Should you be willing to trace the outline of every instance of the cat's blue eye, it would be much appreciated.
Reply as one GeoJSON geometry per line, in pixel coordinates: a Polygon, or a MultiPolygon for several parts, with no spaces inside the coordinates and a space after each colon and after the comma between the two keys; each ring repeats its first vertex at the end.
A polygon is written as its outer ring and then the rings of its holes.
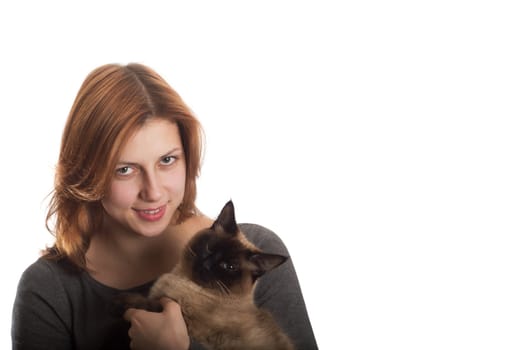
{"type": "Polygon", "coordinates": [[[230,272],[234,272],[238,270],[239,269],[238,265],[230,262],[222,261],[219,265],[222,269],[227,271],[230,272]]]}

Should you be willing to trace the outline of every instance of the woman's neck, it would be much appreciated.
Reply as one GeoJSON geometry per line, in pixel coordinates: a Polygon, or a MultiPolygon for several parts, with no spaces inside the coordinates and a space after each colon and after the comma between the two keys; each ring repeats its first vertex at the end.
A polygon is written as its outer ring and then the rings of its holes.
{"type": "Polygon", "coordinates": [[[211,225],[213,221],[205,216],[195,216],[187,219],[181,224],[169,226],[163,233],[155,237],[148,237],[126,234],[117,230],[96,232],[92,238],[86,255],[88,271],[93,278],[105,285],[118,289],[129,289],[154,280],[162,274],[171,271],[176,264],[186,244],[196,232],[211,225]]]}

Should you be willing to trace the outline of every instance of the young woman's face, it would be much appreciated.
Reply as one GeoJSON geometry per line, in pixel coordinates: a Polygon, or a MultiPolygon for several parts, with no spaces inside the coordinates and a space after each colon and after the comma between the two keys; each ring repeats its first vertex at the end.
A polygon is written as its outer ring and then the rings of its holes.
{"type": "Polygon", "coordinates": [[[155,236],[163,232],[169,224],[174,213],[182,201],[184,194],[186,174],[186,166],[183,147],[177,125],[162,119],[152,119],[139,129],[125,144],[114,172],[110,190],[104,198],[102,204],[109,219],[105,222],[112,226],[105,229],[114,230],[118,227],[126,231],[144,236],[155,236]]]}

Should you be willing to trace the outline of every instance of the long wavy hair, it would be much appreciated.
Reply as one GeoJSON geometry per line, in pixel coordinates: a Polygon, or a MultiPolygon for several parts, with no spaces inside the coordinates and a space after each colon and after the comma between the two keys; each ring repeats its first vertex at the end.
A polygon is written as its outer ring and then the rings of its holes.
{"type": "Polygon", "coordinates": [[[186,180],[183,200],[174,218],[174,223],[180,223],[197,212],[195,204],[196,194],[196,181],[201,168],[203,131],[199,122],[175,90],[158,74],[147,66],[135,63],[125,65],[109,64],[96,68],[86,77],[75,99],[64,128],[58,162],[55,175],[55,182],[46,219],[46,227],[55,237],[54,245],[44,250],[43,257],[50,259],[59,259],[66,258],[79,268],[86,269],[86,261],[85,256],[92,234],[101,228],[103,213],[101,201],[110,185],[119,153],[129,136],[151,118],[162,118],[170,121],[178,126],[183,145],[186,164],[186,180]]]}

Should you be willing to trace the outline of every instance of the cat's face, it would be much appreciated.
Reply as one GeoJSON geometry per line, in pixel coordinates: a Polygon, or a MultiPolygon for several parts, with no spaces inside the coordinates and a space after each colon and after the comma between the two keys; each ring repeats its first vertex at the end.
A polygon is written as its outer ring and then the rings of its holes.
{"type": "Polygon", "coordinates": [[[252,291],[255,281],[265,273],[286,261],[287,257],[274,254],[266,254],[252,245],[246,240],[236,224],[233,205],[230,200],[224,207],[217,219],[211,227],[197,233],[189,243],[184,255],[181,267],[193,282],[206,288],[215,290],[224,294],[249,295],[252,291]]]}

